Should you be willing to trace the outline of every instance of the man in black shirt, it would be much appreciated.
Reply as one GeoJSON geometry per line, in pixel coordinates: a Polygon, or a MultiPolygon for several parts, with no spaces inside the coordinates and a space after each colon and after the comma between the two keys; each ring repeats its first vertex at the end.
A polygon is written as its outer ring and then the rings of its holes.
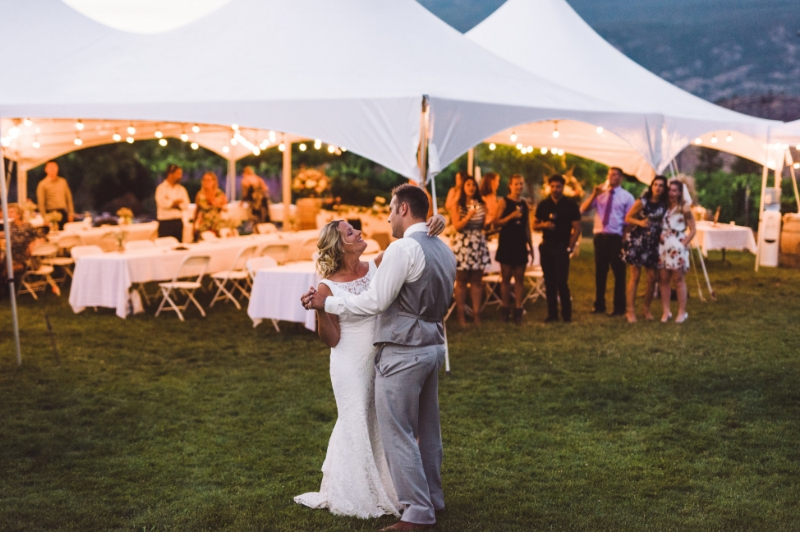
{"type": "Polygon", "coordinates": [[[541,230],[543,234],[543,242],[539,245],[541,266],[543,271],[548,309],[547,323],[558,321],[558,300],[560,296],[563,320],[570,323],[572,315],[571,297],[568,282],[570,256],[580,237],[580,210],[576,204],[563,196],[565,181],[563,175],[555,174],[548,179],[551,194],[538,204],[535,216],[534,230],[541,230]]]}

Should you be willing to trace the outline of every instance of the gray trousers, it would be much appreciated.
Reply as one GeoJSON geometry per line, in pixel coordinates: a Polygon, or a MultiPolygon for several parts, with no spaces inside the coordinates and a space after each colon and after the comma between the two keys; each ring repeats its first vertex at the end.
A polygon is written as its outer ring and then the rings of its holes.
{"type": "Polygon", "coordinates": [[[444,361],[444,345],[416,347],[393,345],[385,345],[379,349],[375,359],[376,377],[375,391],[379,430],[390,472],[400,503],[406,507],[402,517],[403,521],[421,524],[432,524],[436,523],[435,510],[444,509],[444,498],[441,483],[441,465],[443,456],[438,398],[438,372],[444,361]]]}

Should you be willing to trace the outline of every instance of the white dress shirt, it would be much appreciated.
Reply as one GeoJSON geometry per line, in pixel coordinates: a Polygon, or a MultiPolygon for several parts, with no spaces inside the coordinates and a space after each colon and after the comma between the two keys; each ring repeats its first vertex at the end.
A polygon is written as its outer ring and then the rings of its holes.
{"type": "Polygon", "coordinates": [[[170,220],[182,218],[182,210],[188,208],[189,204],[189,198],[188,193],[184,187],[178,183],[171,185],[166,179],[156,187],[155,197],[157,208],[157,220],[170,220]],[[176,200],[180,202],[180,207],[176,208],[172,206],[176,200]]]}
{"type": "Polygon", "coordinates": [[[360,315],[377,315],[385,311],[396,298],[404,283],[417,281],[422,277],[426,264],[422,248],[416,240],[407,238],[411,234],[419,232],[427,233],[428,229],[425,221],[411,226],[404,232],[404,237],[390,244],[385,251],[380,265],[367,290],[358,295],[348,294],[339,297],[331,296],[325,300],[325,312],[338,315],[345,311],[360,315]]]}

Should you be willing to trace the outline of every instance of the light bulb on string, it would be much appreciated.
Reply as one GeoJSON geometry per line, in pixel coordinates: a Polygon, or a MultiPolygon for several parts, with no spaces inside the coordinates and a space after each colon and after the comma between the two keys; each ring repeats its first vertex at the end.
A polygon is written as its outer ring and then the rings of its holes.
{"type": "Polygon", "coordinates": [[[77,120],[75,124],[75,126],[76,130],[81,131],[84,129],[84,125],[81,120],[77,120]]]}
{"type": "Polygon", "coordinates": [[[328,145],[327,151],[332,154],[335,153],[336,149],[337,148],[333,145],[328,145]]]}
{"type": "Polygon", "coordinates": [[[716,144],[718,141],[718,137],[717,139],[716,133],[711,139],[711,143],[714,144],[716,144]]]}
{"type": "Polygon", "coordinates": [[[299,150],[303,152],[306,151],[307,147],[305,143],[301,143],[299,146],[299,150]]]}
{"type": "Polygon", "coordinates": [[[559,149],[558,151],[558,155],[560,156],[564,156],[565,152],[563,149],[559,149]]]}
{"type": "Polygon", "coordinates": [[[161,139],[163,136],[163,132],[159,129],[157,129],[154,134],[155,137],[159,139],[161,139]]]}
{"type": "Polygon", "coordinates": [[[516,142],[517,140],[517,136],[515,132],[512,132],[511,136],[510,134],[510,141],[512,142],[516,142]]]}
{"type": "Polygon", "coordinates": [[[32,125],[32,123],[31,119],[27,118],[26,117],[23,121],[23,124],[28,127],[32,125]]]}
{"type": "Polygon", "coordinates": [[[164,147],[168,145],[167,139],[161,138],[158,143],[159,143],[160,146],[164,147]]]}
{"type": "Polygon", "coordinates": [[[129,135],[133,135],[136,133],[136,129],[132,124],[128,126],[127,131],[129,135]]]}
{"type": "Polygon", "coordinates": [[[800,169],[800,162],[797,162],[793,164],[793,168],[798,169],[800,169]]]}
{"type": "Polygon", "coordinates": [[[133,144],[134,142],[134,138],[132,136],[128,136],[126,139],[126,142],[130,144],[133,144]]]}
{"type": "Polygon", "coordinates": [[[340,147],[340,151],[343,152],[347,152],[347,149],[343,147],[340,147]]]}
{"type": "Polygon", "coordinates": [[[0,144],[4,147],[8,147],[11,145],[12,139],[8,137],[3,136],[5,137],[0,137],[0,144]]]}
{"type": "Polygon", "coordinates": [[[234,146],[236,146],[238,143],[238,139],[236,137],[232,137],[230,141],[230,144],[234,146]]]}
{"type": "Polygon", "coordinates": [[[548,149],[546,147],[542,147],[541,149],[541,153],[545,155],[548,153],[548,149]]]}
{"type": "Polygon", "coordinates": [[[231,129],[237,131],[239,128],[239,126],[235,123],[231,125],[231,129]]]}
{"type": "Polygon", "coordinates": [[[598,134],[602,134],[604,132],[604,128],[602,126],[598,126],[596,130],[596,131],[598,134]]]}
{"type": "Polygon", "coordinates": [[[119,133],[115,133],[112,135],[112,139],[116,142],[119,142],[122,138],[120,134],[119,133]]]}
{"type": "Polygon", "coordinates": [[[227,145],[226,145],[222,147],[223,154],[224,153],[229,153],[230,149],[227,145]]]}
{"type": "Polygon", "coordinates": [[[191,146],[192,150],[197,150],[199,148],[199,144],[196,142],[192,142],[190,146],[191,146]]]}
{"type": "Polygon", "coordinates": [[[76,137],[74,140],[74,144],[77,146],[81,146],[83,143],[82,139],[80,137],[76,136],[76,137]]]}
{"type": "Polygon", "coordinates": [[[268,133],[268,135],[271,143],[276,141],[276,132],[271,130],[268,133]]]}
{"type": "Polygon", "coordinates": [[[269,140],[265,139],[260,144],[261,151],[262,150],[266,150],[270,143],[269,140]]]}
{"type": "Polygon", "coordinates": [[[493,151],[497,148],[496,147],[495,143],[490,143],[489,145],[489,149],[492,151],[493,151]]]}
{"type": "Polygon", "coordinates": [[[702,138],[698,137],[694,141],[696,145],[699,145],[703,143],[702,138]]]}
{"type": "Polygon", "coordinates": [[[35,150],[36,149],[40,148],[41,145],[37,139],[35,139],[32,144],[32,146],[35,150]]]}
{"type": "Polygon", "coordinates": [[[278,148],[280,152],[284,152],[286,150],[286,146],[284,142],[281,142],[278,147],[278,148]]]}
{"type": "Polygon", "coordinates": [[[261,152],[262,151],[258,148],[254,148],[256,149],[253,149],[253,155],[255,156],[259,156],[261,152]]]}
{"type": "Polygon", "coordinates": [[[523,146],[522,143],[517,143],[515,147],[519,150],[521,150],[523,146]]]}
{"type": "Polygon", "coordinates": [[[731,142],[733,141],[733,137],[731,133],[728,133],[727,137],[726,138],[726,142],[731,142]]]}
{"type": "Polygon", "coordinates": [[[180,137],[181,141],[186,142],[189,140],[188,135],[184,132],[183,132],[180,137]]]}
{"type": "Polygon", "coordinates": [[[319,139],[315,139],[314,144],[314,148],[318,150],[321,148],[322,144],[321,140],[319,139]]]}
{"type": "Polygon", "coordinates": [[[200,127],[196,124],[192,126],[192,131],[195,133],[199,133],[200,131],[200,127]]]}
{"type": "Polygon", "coordinates": [[[555,122],[554,125],[554,129],[552,133],[553,138],[559,138],[560,134],[559,130],[558,129],[557,122],[555,122]]]}

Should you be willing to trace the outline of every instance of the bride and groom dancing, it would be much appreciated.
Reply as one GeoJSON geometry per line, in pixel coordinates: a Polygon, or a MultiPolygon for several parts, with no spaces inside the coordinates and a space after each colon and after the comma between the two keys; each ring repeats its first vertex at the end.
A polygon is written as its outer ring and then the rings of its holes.
{"type": "Polygon", "coordinates": [[[443,323],[452,295],[457,263],[451,250],[436,236],[444,227],[443,218],[437,215],[426,224],[429,202],[423,188],[403,184],[392,191],[389,220],[396,239],[380,256],[366,264],[359,259],[366,247],[360,232],[344,221],[334,221],[325,226],[320,234],[318,267],[325,279],[300,298],[305,308],[318,311],[320,337],[331,347],[330,373],[339,416],[329,442],[320,491],[297,496],[294,501],[313,508],[326,508],[335,514],[370,518],[390,514],[401,517],[388,531],[416,531],[430,528],[436,521],[435,511],[445,508],[441,480],[442,445],[438,401],[438,374],[445,355],[443,323]]]}

